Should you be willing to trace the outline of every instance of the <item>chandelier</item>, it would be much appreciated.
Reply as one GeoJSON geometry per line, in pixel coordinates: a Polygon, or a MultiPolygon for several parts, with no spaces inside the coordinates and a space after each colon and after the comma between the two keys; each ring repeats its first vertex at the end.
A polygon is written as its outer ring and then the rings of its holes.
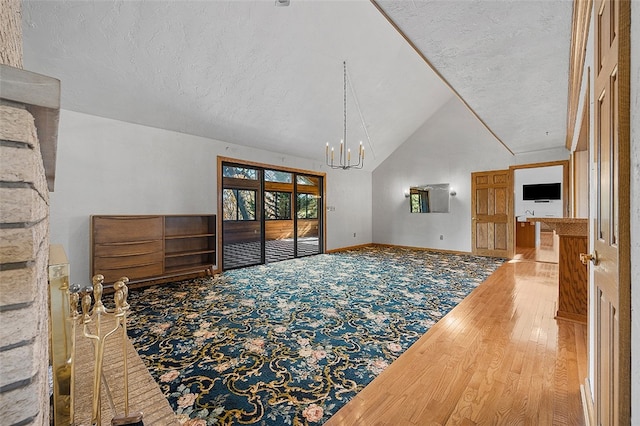
{"type": "Polygon", "coordinates": [[[344,92],[344,117],[343,138],[340,143],[338,158],[336,163],[334,148],[330,146],[328,141],[326,144],[326,164],[333,169],[342,169],[346,170],[351,168],[360,169],[363,167],[364,159],[364,148],[361,140],[358,149],[357,162],[352,164],[351,157],[351,151],[347,144],[347,72],[346,61],[343,61],[344,89],[343,94],[344,92]]]}

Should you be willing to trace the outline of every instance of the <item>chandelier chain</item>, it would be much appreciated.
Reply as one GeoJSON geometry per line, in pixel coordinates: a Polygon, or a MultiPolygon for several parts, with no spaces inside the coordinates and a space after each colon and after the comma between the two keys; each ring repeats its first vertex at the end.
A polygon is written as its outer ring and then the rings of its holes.
{"type": "Polygon", "coordinates": [[[338,159],[337,165],[334,161],[335,154],[333,147],[329,148],[329,141],[326,145],[326,164],[333,169],[342,169],[346,170],[351,168],[362,169],[364,162],[364,148],[361,141],[358,148],[357,159],[357,163],[353,164],[351,162],[351,150],[348,148],[347,135],[347,68],[346,61],[343,61],[343,138],[340,143],[338,159]]]}
{"type": "Polygon", "coordinates": [[[343,110],[344,114],[343,127],[343,138],[346,148],[347,140],[347,129],[346,125],[347,121],[347,80],[346,65],[346,61],[343,61],[343,110]]]}

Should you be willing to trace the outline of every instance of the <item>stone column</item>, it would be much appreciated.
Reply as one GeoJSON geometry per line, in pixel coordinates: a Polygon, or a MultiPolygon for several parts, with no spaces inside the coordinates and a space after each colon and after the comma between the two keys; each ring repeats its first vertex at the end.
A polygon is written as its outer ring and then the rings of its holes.
{"type": "MultiPolygon", "coordinates": [[[[49,424],[48,336],[47,269],[49,239],[48,235],[49,219],[49,195],[33,116],[21,106],[5,102],[0,105],[0,390],[0,419],[3,424],[38,425],[49,424]]],[[[0,0],[0,62],[18,68],[22,68],[21,0],[0,0]]]]}

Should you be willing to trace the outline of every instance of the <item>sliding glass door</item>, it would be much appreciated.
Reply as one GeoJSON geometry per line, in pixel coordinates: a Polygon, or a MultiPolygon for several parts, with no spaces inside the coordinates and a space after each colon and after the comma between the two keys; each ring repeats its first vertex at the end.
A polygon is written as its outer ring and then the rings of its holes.
{"type": "Polygon", "coordinates": [[[222,225],[222,266],[224,270],[253,265],[274,262],[322,253],[322,209],[323,177],[294,171],[275,169],[222,161],[221,165],[223,218],[222,225]]]}
{"type": "Polygon", "coordinates": [[[264,207],[265,227],[265,263],[269,263],[284,260],[295,258],[294,241],[295,226],[292,212],[292,201],[294,190],[293,177],[293,173],[289,172],[268,169],[264,171],[264,195],[265,203],[264,207]]]}
{"type": "Polygon", "coordinates": [[[230,269],[263,263],[264,255],[264,248],[262,242],[263,229],[262,212],[262,171],[258,169],[230,164],[223,164],[222,169],[223,190],[222,195],[222,220],[223,242],[223,269],[230,269]]]}
{"type": "Polygon", "coordinates": [[[302,175],[296,175],[296,182],[296,253],[298,257],[321,253],[320,234],[322,214],[321,186],[321,177],[302,175]]]}

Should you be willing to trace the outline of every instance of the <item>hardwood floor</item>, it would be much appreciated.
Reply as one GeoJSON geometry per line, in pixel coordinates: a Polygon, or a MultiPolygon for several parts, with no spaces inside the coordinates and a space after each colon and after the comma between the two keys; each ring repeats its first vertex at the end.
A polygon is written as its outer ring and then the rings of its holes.
{"type": "Polygon", "coordinates": [[[554,319],[558,289],[558,265],[551,260],[551,253],[521,253],[519,257],[504,265],[427,333],[325,424],[329,426],[350,425],[584,425],[580,387],[587,375],[586,326],[568,321],[554,319]],[[546,258],[552,261],[535,261],[546,258]]]}
{"type": "Polygon", "coordinates": [[[559,237],[552,231],[544,231],[540,233],[540,239],[538,247],[532,248],[516,247],[516,254],[514,258],[516,260],[530,260],[542,262],[558,263],[559,257],[559,237]]]}

